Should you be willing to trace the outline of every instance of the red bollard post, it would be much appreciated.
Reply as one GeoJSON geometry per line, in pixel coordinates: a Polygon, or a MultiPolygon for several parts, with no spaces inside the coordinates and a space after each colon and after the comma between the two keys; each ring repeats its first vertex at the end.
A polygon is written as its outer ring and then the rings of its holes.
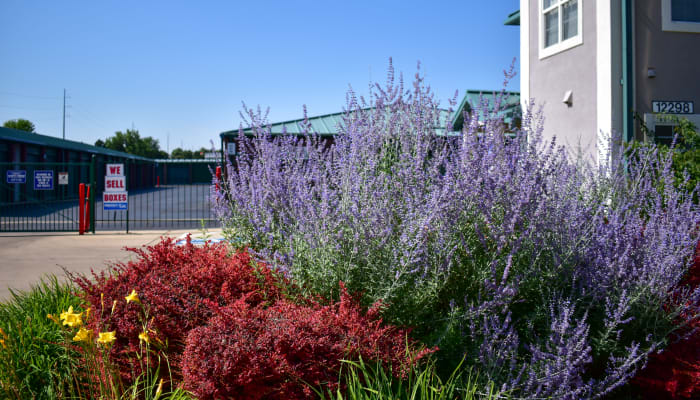
{"type": "Polygon", "coordinates": [[[87,185],[86,196],[86,198],[88,206],[85,207],[84,229],[84,231],[88,231],[90,224],[90,208],[89,204],[90,194],[90,186],[92,185],[87,185]]]}
{"type": "Polygon", "coordinates": [[[217,166],[216,169],[216,180],[217,178],[216,185],[216,190],[219,191],[220,189],[220,184],[222,173],[222,171],[221,166],[217,166]]]}
{"type": "Polygon", "coordinates": [[[80,182],[79,187],[79,235],[83,235],[85,231],[84,217],[85,203],[85,184],[80,182]]]}
{"type": "Polygon", "coordinates": [[[159,188],[160,184],[160,178],[161,177],[157,176],[157,186],[155,187],[159,188]]]}

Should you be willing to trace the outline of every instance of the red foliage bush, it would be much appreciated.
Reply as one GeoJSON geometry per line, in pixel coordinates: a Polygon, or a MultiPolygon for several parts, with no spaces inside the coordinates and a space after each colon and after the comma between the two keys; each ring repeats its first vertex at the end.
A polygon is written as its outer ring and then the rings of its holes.
{"type": "Polygon", "coordinates": [[[267,308],[252,305],[242,300],[221,310],[207,325],[192,330],[188,336],[183,362],[184,386],[202,400],[227,398],[246,399],[303,399],[311,397],[312,392],[304,383],[313,385],[328,384],[330,388],[336,388],[341,359],[361,357],[365,360],[375,360],[401,367],[394,370],[405,372],[408,366],[437,349],[426,349],[411,355],[413,343],[407,338],[407,331],[384,325],[379,317],[379,305],[374,306],[364,315],[357,302],[350,297],[341,282],[341,299],[339,303],[324,306],[317,303],[301,305],[282,300],[267,308]]]}
{"type": "Polygon", "coordinates": [[[157,244],[143,249],[129,249],[138,255],[137,261],[115,264],[111,271],[87,277],[71,275],[93,310],[87,324],[95,331],[116,331],[116,340],[109,351],[110,361],[117,366],[124,382],[129,383],[142,372],[136,358],[140,348],[138,337],[146,324],[153,347],[167,356],[175,384],[184,377],[186,386],[203,399],[227,397],[258,399],[263,398],[309,398],[310,390],[301,381],[316,385],[327,382],[332,386],[336,381],[341,358],[362,356],[366,360],[376,360],[405,368],[434,349],[412,354],[413,343],[407,339],[407,331],[384,325],[379,317],[380,305],[375,305],[366,314],[343,288],[340,302],[325,306],[314,300],[289,297],[291,284],[282,276],[271,271],[267,266],[254,263],[247,252],[230,253],[224,244],[196,247],[192,245],[177,246],[167,237],[157,244]],[[141,304],[124,300],[133,290],[137,293],[141,304]]]}
{"type": "Polygon", "coordinates": [[[283,295],[282,290],[287,284],[284,279],[264,266],[257,266],[246,252],[231,254],[224,244],[218,244],[196,247],[189,243],[184,246],[176,246],[170,239],[164,238],[158,244],[142,249],[127,249],[138,254],[138,259],[125,264],[119,262],[109,273],[93,274],[93,279],[83,276],[70,276],[83,291],[83,295],[94,311],[89,326],[97,331],[116,331],[117,340],[111,348],[110,354],[112,362],[119,366],[124,379],[130,381],[133,373],[137,375],[142,371],[131,369],[139,367],[133,362],[139,349],[138,335],[143,331],[144,313],[137,303],[126,303],[125,298],[134,289],[148,313],[147,327],[154,343],[158,342],[168,345],[164,350],[176,377],[185,340],[190,330],[203,325],[214,315],[213,308],[236,303],[242,299],[252,307],[277,301],[283,295]],[[114,300],[116,304],[112,313],[112,307],[114,300]]]}
{"type": "MultiPolygon", "coordinates": [[[[645,398],[662,399],[700,399],[700,320],[694,320],[687,329],[698,329],[695,333],[685,340],[673,343],[661,353],[652,354],[647,365],[634,379],[632,383],[643,392],[645,398]]],[[[693,264],[683,284],[696,289],[700,284],[700,241],[696,250],[693,264]]]]}

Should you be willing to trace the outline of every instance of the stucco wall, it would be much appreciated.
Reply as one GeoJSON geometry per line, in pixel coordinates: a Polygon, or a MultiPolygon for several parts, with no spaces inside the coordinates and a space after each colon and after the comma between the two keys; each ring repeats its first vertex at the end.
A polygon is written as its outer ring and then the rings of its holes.
{"type": "Polygon", "coordinates": [[[538,0],[529,0],[529,75],[529,96],[534,99],[537,105],[543,105],[544,119],[544,138],[557,137],[557,143],[567,145],[572,152],[583,150],[585,155],[593,160],[597,160],[596,95],[596,17],[595,0],[582,0],[582,9],[583,43],[577,46],[543,59],[539,60],[539,51],[540,29],[538,0]],[[569,89],[573,91],[573,103],[570,107],[562,102],[565,94],[569,89]]]}
{"type": "MultiPolygon", "coordinates": [[[[662,31],[662,21],[661,2],[657,0],[636,0],[634,15],[635,20],[634,31],[634,38],[635,60],[634,64],[635,84],[635,110],[641,114],[652,112],[651,104],[652,100],[671,100],[694,101],[695,113],[700,113],[700,44],[700,33],[662,31]],[[656,68],[656,78],[648,78],[648,68],[656,68]]],[[[642,138],[639,126],[635,129],[638,140],[642,138]]]]}

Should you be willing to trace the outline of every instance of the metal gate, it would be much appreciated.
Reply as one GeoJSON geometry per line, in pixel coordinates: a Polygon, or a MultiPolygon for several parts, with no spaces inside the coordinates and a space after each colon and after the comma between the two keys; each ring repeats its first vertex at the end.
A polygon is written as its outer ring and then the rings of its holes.
{"type": "Polygon", "coordinates": [[[185,229],[209,228],[218,226],[218,222],[211,211],[209,200],[211,181],[210,169],[216,163],[201,161],[174,162],[169,160],[147,161],[118,161],[124,165],[128,195],[128,210],[105,210],[103,204],[105,166],[110,161],[93,158],[90,163],[0,163],[1,182],[0,187],[0,231],[6,232],[51,231],[79,231],[78,188],[80,183],[90,184],[92,201],[87,205],[91,219],[87,232],[104,231],[121,231],[176,228],[185,229]],[[23,175],[25,183],[19,183],[23,175]]]}
{"type": "Polygon", "coordinates": [[[48,231],[77,231],[79,222],[78,203],[78,187],[80,183],[89,183],[95,175],[90,163],[71,162],[53,163],[6,162],[0,164],[0,231],[9,232],[48,231]]]}

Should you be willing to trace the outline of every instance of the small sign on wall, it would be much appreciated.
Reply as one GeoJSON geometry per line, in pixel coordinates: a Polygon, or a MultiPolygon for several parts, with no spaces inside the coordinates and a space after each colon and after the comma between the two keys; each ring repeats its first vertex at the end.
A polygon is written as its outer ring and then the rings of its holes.
{"type": "Polygon", "coordinates": [[[6,182],[9,184],[22,184],[26,183],[26,170],[7,170],[6,173],[6,182]]]}
{"type": "Polygon", "coordinates": [[[657,113],[682,114],[694,114],[694,101],[652,101],[652,112],[657,113]]]}
{"type": "Polygon", "coordinates": [[[68,185],[69,183],[69,176],[68,172],[59,172],[58,175],[58,184],[61,185],[68,185]]]}
{"type": "Polygon", "coordinates": [[[33,185],[34,190],[54,190],[54,170],[35,170],[34,173],[34,187],[33,185]]]}

